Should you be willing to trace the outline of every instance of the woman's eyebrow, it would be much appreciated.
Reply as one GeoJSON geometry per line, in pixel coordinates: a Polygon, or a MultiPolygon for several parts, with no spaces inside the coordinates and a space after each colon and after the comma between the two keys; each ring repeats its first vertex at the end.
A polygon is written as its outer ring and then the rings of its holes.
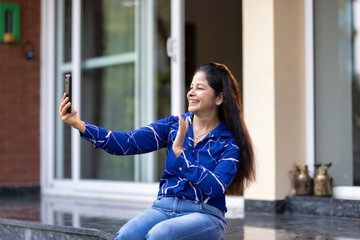
{"type": "MultiPolygon", "coordinates": [[[[194,85],[202,85],[206,87],[207,85],[203,83],[197,83],[194,85]]],[[[193,85],[192,83],[191,85],[193,85]]]]}

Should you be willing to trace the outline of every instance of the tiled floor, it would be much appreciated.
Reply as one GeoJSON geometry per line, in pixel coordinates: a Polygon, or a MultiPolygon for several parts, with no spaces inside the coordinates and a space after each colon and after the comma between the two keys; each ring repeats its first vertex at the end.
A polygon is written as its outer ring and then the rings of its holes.
{"type": "MultiPolygon", "coordinates": [[[[0,198],[0,218],[30,221],[53,225],[70,226],[81,228],[85,228],[98,229],[114,235],[119,227],[136,214],[144,210],[147,206],[134,203],[122,203],[111,201],[99,201],[91,200],[41,197],[37,196],[28,196],[24,197],[4,197],[0,198]]],[[[265,215],[257,213],[246,213],[244,219],[228,219],[228,230],[227,239],[242,239],[246,240],[259,239],[317,239],[360,239],[360,219],[332,218],[327,217],[307,216],[281,215],[265,215]]]]}

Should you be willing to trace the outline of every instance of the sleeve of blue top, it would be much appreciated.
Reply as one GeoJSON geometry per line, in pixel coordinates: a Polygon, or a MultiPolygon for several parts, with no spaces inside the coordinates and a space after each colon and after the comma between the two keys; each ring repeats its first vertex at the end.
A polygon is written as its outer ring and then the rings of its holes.
{"type": "Polygon", "coordinates": [[[87,123],[86,124],[85,134],[80,133],[81,137],[93,143],[95,148],[103,149],[109,153],[117,155],[129,155],[146,153],[157,150],[166,146],[168,134],[170,127],[170,123],[171,117],[169,118],[161,119],[156,122],[149,125],[127,133],[125,132],[113,132],[97,126],[87,123]]]}
{"type": "Polygon", "coordinates": [[[183,151],[177,159],[175,168],[176,174],[180,177],[186,178],[192,183],[196,185],[200,190],[212,198],[217,197],[225,193],[226,190],[230,185],[235,175],[238,168],[239,162],[239,150],[235,140],[233,142],[228,144],[225,149],[223,154],[219,160],[217,165],[213,171],[211,171],[200,165],[194,165],[194,160],[189,158],[191,158],[191,154],[187,151],[183,151]]]}

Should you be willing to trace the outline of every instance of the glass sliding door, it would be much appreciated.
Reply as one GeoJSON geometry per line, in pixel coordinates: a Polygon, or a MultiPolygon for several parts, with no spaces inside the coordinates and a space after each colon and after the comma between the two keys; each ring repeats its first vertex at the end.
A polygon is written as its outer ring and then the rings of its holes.
{"type": "Polygon", "coordinates": [[[316,156],[316,162],[323,164],[333,162],[329,172],[334,178],[334,182],[336,186],[349,186],[360,185],[360,156],[359,152],[360,146],[360,123],[359,118],[360,114],[359,105],[360,94],[359,87],[360,62],[359,25],[357,22],[360,20],[359,1],[343,0],[320,0],[314,2],[314,24],[315,40],[314,44],[315,52],[315,96],[316,156]]]}

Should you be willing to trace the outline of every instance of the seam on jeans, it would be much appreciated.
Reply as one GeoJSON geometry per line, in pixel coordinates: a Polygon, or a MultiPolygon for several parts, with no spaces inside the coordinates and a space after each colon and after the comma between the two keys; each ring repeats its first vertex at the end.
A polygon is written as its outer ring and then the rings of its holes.
{"type": "Polygon", "coordinates": [[[219,226],[216,226],[210,229],[204,229],[197,232],[194,232],[187,235],[181,238],[179,238],[179,240],[188,238],[193,236],[198,235],[204,232],[209,231],[209,232],[215,230],[216,230],[221,234],[221,238],[219,239],[223,239],[224,235],[226,234],[223,234],[227,232],[225,231],[226,232],[221,232],[219,228],[219,226]]]}
{"type": "MultiPolygon", "coordinates": [[[[201,204],[201,209],[202,213],[214,216],[219,219],[225,219],[225,215],[220,211],[222,210],[216,209],[214,206],[214,209],[208,208],[208,206],[203,206],[205,205],[201,204]]],[[[212,207],[211,205],[210,207],[212,207]]]]}
{"type": "Polygon", "coordinates": [[[157,207],[152,206],[151,208],[155,210],[156,210],[161,213],[168,219],[172,218],[165,212],[168,212],[170,215],[171,211],[165,211],[167,210],[165,209],[164,209],[157,207]]]}
{"type": "Polygon", "coordinates": [[[214,217],[215,218],[211,218],[211,220],[214,224],[219,226],[219,222],[223,222],[225,226],[226,230],[227,228],[227,224],[225,218],[222,218],[218,216],[213,214],[214,213],[205,212],[204,210],[203,214],[207,214],[206,215],[214,217]]]}

